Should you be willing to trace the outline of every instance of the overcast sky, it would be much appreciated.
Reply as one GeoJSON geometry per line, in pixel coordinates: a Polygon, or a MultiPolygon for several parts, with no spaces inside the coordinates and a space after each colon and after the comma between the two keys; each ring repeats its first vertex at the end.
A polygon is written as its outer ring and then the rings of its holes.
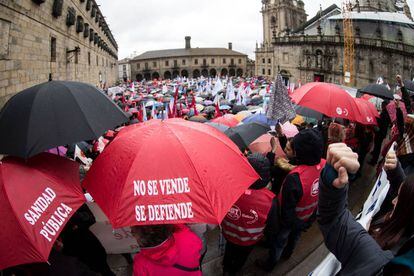
{"type": "MultiPolygon", "coordinates": [[[[262,42],[262,33],[261,0],[135,0],[97,0],[103,14],[112,31],[119,46],[119,59],[131,56],[135,51],[137,55],[150,50],[184,48],[184,38],[187,34],[192,37],[192,47],[227,47],[228,42],[232,42],[234,50],[245,53],[254,59],[255,42],[262,42]]],[[[334,0],[304,0],[308,19],[314,16],[319,9],[320,3],[324,9],[335,2],[339,6],[342,1],[334,0]]],[[[414,0],[408,0],[410,7],[414,9],[414,0]]]]}

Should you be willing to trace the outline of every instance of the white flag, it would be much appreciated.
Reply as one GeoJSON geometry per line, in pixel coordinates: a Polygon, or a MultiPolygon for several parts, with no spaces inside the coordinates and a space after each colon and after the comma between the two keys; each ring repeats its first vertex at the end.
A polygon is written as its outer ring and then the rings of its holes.
{"type": "Polygon", "coordinates": [[[234,88],[232,82],[231,78],[230,81],[228,83],[226,93],[226,98],[228,101],[232,101],[232,100],[236,99],[234,88]]]}
{"type": "Polygon", "coordinates": [[[216,94],[222,90],[224,89],[222,88],[224,88],[220,78],[218,78],[217,82],[216,82],[212,92],[213,97],[214,96],[216,96],[216,94]]]}

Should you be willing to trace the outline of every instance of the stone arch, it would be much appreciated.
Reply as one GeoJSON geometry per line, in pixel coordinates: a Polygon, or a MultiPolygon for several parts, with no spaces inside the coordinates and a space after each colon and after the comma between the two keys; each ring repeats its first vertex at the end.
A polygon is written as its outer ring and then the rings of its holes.
{"type": "Polygon", "coordinates": [[[193,78],[197,78],[200,77],[200,71],[197,69],[196,68],[193,72],[193,78]]]}
{"type": "Polygon", "coordinates": [[[143,79],[143,75],[141,74],[137,74],[136,77],[136,81],[141,82],[143,79]]]}
{"type": "Polygon", "coordinates": [[[238,67],[236,74],[237,77],[242,77],[243,75],[243,69],[239,68],[238,67]]]}
{"type": "Polygon", "coordinates": [[[281,70],[280,73],[284,82],[285,85],[287,86],[289,82],[289,80],[291,76],[292,75],[288,72],[290,71],[285,70],[281,70]]]}
{"type": "Polygon", "coordinates": [[[171,79],[171,75],[172,76],[170,71],[166,71],[165,73],[164,71],[164,79],[171,79]]]}
{"type": "Polygon", "coordinates": [[[202,69],[201,74],[203,77],[208,77],[209,75],[209,73],[207,69],[202,69]]]}
{"type": "Polygon", "coordinates": [[[210,71],[210,76],[212,77],[216,77],[217,73],[216,69],[212,68],[210,71]]]}
{"type": "Polygon", "coordinates": [[[188,71],[186,70],[182,70],[181,72],[181,76],[184,77],[188,78],[189,76],[188,71]]]}
{"type": "Polygon", "coordinates": [[[174,70],[172,74],[173,79],[177,78],[180,74],[181,73],[177,70],[174,70]]]}
{"type": "Polygon", "coordinates": [[[221,71],[220,75],[223,77],[228,75],[228,70],[225,68],[224,67],[221,71]]]}
{"type": "Polygon", "coordinates": [[[236,72],[234,68],[231,68],[229,71],[229,75],[230,77],[234,77],[236,74],[236,72]]]}
{"type": "Polygon", "coordinates": [[[160,77],[160,76],[158,72],[153,72],[152,77],[152,79],[159,79],[160,77]]]}
{"type": "Polygon", "coordinates": [[[149,80],[151,80],[151,75],[149,72],[144,74],[144,79],[148,81],[149,80]]]}

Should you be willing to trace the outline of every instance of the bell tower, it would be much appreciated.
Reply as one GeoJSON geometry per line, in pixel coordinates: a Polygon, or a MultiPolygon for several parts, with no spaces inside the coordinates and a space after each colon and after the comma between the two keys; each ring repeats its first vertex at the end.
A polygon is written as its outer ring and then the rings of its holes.
{"type": "Polygon", "coordinates": [[[263,32],[264,44],[270,45],[272,41],[273,36],[279,37],[282,36],[287,35],[292,31],[299,27],[306,22],[307,15],[304,8],[304,4],[302,0],[262,0],[262,8],[261,12],[263,17],[263,32]]]}

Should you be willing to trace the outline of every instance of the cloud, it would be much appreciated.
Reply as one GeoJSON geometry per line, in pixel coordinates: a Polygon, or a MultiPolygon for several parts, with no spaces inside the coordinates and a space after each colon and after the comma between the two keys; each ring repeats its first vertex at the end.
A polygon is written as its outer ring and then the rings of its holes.
{"type": "MultiPolygon", "coordinates": [[[[184,48],[184,37],[188,35],[192,37],[192,47],[227,47],[227,42],[232,42],[234,50],[245,53],[254,58],[255,43],[262,41],[262,29],[261,0],[174,0],[97,0],[109,26],[119,46],[119,59],[124,58],[134,53],[139,54],[151,50],[178,48],[184,48]]],[[[319,9],[320,3],[324,9],[333,3],[340,5],[341,1],[329,0],[304,0],[308,18],[313,17],[319,9]]],[[[414,0],[409,0],[409,5],[414,8],[414,0]]]]}

